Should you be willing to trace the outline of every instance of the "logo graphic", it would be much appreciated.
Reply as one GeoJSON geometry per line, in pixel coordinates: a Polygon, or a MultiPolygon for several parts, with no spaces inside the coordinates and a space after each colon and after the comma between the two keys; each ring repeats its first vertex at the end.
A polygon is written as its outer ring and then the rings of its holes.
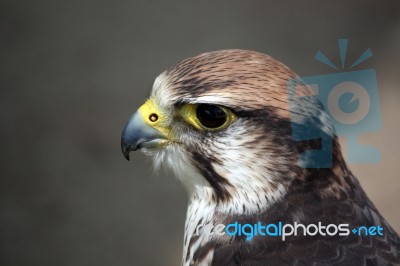
{"type": "MultiPolygon", "coordinates": [[[[382,127],[376,74],[375,70],[371,69],[353,71],[349,70],[360,64],[372,56],[372,51],[368,48],[354,63],[350,65],[348,72],[342,72],[323,75],[304,77],[288,82],[288,88],[289,102],[295,103],[299,96],[303,100],[311,100],[310,97],[318,99],[331,119],[337,135],[345,138],[347,142],[347,161],[351,163],[374,163],[379,161],[381,156],[380,152],[377,148],[364,144],[358,143],[358,136],[361,134],[380,130],[382,127]],[[312,94],[301,95],[299,92],[305,84],[312,89],[312,94]]],[[[293,138],[297,141],[304,141],[316,139],[321,139],[321,148],[317,150],[306,150],[301,156],[299,164],[306,168],[328,168],[332,167],[332,138],[320,130],[304,130],[299,124],[299,115],[295,115],[303,110],[295,110],[296,106],[292,104],[290,106],[292,113],[292,132],[293,138]]],[[[345,69],[346,54],[348,41],[347,39],[338,39],[341,62],[341,69],[345,69]]],[[[318,51],[315,56],[315,59],[336,70],[339,68],[329,60],[322,52],[318,51]]]]}

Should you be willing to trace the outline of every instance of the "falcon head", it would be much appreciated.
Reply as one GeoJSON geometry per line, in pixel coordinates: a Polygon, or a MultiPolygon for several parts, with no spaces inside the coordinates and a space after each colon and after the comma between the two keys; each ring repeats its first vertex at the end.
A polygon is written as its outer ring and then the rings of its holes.
{"type": "Polygon", "coordinates": [[[189,194],[189,204],[186,220],[182,265],[377,265],[398,264],[400,260],[400,238],[375,208],[345,163],[330,119],[317,100],[313,96],[313,91],[302,83],[296,74],[282,64],[266,55],[251,51],[235,50],[225,50],[201,54],[184,60],[165,71],[156,79],[150,97],[128,121],[123,131],[121,144],[124,156],[128,159],[130,151],[140,150],[154,157],[155,166],[167,165],[183,183],[189,194]],[[296,222],[306,225],[318,222],[325,224],[348,224],[350,229],[363,225],[383,225],[385,236],[374,237],[350,234],[346,237],[306,236],[294,236],[284,241],[278,241],[273,237],[256,236],[249,242],[240,236],[230,237],[212,234],[206,229],[198,231],[199,225],[229,224],[234,222],[254,224],[259,221],[291,223],[296,222]],[[325,150],[322,156],[314,156],[307,150],[325,150]]]}
{"type": "MultiPolygon", "coordinates": [[[[217,212],[243,214],[256,213],[264,210],[284,197],[293,182],[307,179],[313,170],[301,166],[307,159],[300,156],[305,150],[321,147],[319,141],[298,142],[293,139],[292,128],[293,123],[308,130],[317,131],[333,140],[334,153],[332,171],[344,171],[340,153],[329,118],[317,101],[306,97],[290,97],[293,92],[288,90],[288,82],[298,80],[298,76],[283,64],[266,55],[252,51],[238,50],[224,50],[206,53],[184,60],[168,69],[157,77],[154,83],[150,97],[127,122],[123,131],[121,143],[123,154],[129,160],[130,151],[140,150],[154,157],[156,168],[164,164],[169,166],[185,186],[191,199],[202,198],[213,204],[217,212]]],[[[327,182],[322,193],[336,195],[339,188],[327,182]]],[[[311,92],[306,86],[299,86],[300,93],[306,94],[311,92]]]]}

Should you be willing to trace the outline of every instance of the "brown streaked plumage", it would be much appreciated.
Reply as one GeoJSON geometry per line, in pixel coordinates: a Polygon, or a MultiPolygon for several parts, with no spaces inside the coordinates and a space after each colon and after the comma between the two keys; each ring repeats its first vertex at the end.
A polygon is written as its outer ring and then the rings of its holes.
{"type": "MultiPolygon", "coordinates": [[[[283,64],[266,55],[252,51],[236,50],[225,50],[201,54],[184,60],[165,71],[155,81],[151,95],[151,104],[145,104],[126,125],[122,139],[122,149],[127,159],[131,150],[140,149],[154,157],[156,166],[166,163],[171,168],[187,189],[189,196],[189,204],[185,227],[184,251],[182,265],[396,265],[400,263],[400,240],[397,234],[377,211],[344,161],[339,144],[329,117],[316,99],[298,98],[292,100],[288,86],[289,81],[298,79],[297,75],[283,64]],[[234,237],[211,235],[204,230],[196,234],[197,226],[203,224],[258,223],[296,223],[349,224],[349,228],[377,225],[384,227],[384,235],[375,237],[351,234],[347,236],[290,236],[284,242],[279,238],[264,236],[256,236],[248,242],[243,235],[234,237]],[[332,142],[332,168],[303,168],[302,163],[316,159],[309,157],[299,158],[304,151],[312,149],[321,149],[323,138],[332,142]],[[208,128],[200,121],[203,115],[215,118],[218,112],[234,118],[228,123],[215,128],[208,128]],[[299,142],[293,139],[293,125],[298,131],[315,132],[322,138],[299,142]],[[154,124],[146,120],[148,115],[154,113],[160,116],[160,124],[154,124]],[[200,115],[199,106],[208,111],[200,115]]],[[[311,92],[306,86],[302,86],[300,93],[307,94],[311,92]]]]}
{"type": "Polygon", "coordinates": [[[238,50],[226,50],[222,52],[214,52],[202,54],[198,56],[186,59],[168,69],[160,78],[164,78],[169,81],[166,89],[171,93],[171,100],[181,98],[195,102],[201,97],[219,95],[229,100],[230,106],[248,110],[263,109],[267,106],[274,108],[277,113],[283,117],[289,118],[289,114],[287,108],[287,88],[286,83],[288,80],[296,78],[297,75],[284,65],[268,56],[260,53],[238,50]]]}

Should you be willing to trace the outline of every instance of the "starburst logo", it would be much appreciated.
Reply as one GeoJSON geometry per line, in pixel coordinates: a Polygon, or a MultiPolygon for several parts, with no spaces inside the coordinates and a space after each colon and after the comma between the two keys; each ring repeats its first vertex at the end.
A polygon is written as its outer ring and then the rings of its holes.
{"type": "MultiPolygon", "coordinates": [[[[346,65],[346,58],[348,39],[339,39],[338,41],[341,64],[340,68],[336,65],[321,51],[317,51],[315,59],[335,70],[340,70],[341,72],[323,75],[303,77],[301,79],[293,80],[288,83],[288,89],[289,99],[294,101],[300,97],[304,99],[312,97],[318,99],[330,117],[338,135],[345,138],[347,143],[347,161],[351,163],[371,163],[378,162],[381,156],[379,150],[374,147],[359,143],[358,138],[360,134],[376,131],[381,129],[381,117],[379,109],[379,103],[378,90],[375,70],[371,69],[359,70],[351,70],[373,55],[372,51],[368,49],[361,54],[348,68],[346,65]],[[299,88],[305,84],[312,89],[312,95],[299,95],[299,88]]],[[[293,138],[298,141],[310,140],[320,138],[323,147],[319,150],[309,150],[304,152],[301,156],[299,164],[304,167],[309,168],[328,168],[332,167],[332,141],[329,136],[322,135],[316,136],[319,133],[312,130],[303,130],[297,125],[301,119],[302,114],[297,114],[296,106],[292,106],[292,126],[293,138]]]]}

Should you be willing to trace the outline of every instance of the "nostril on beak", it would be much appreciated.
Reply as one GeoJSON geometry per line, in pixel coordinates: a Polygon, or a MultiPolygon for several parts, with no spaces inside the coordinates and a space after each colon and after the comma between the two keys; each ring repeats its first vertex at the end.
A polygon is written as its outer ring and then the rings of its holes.
{"type": "Polygon", "coordinates": [[[153,113],[149,116],[149,120],[152,122],[156,122],[158,119],[158,115],[154,113],[153,113]]]}

